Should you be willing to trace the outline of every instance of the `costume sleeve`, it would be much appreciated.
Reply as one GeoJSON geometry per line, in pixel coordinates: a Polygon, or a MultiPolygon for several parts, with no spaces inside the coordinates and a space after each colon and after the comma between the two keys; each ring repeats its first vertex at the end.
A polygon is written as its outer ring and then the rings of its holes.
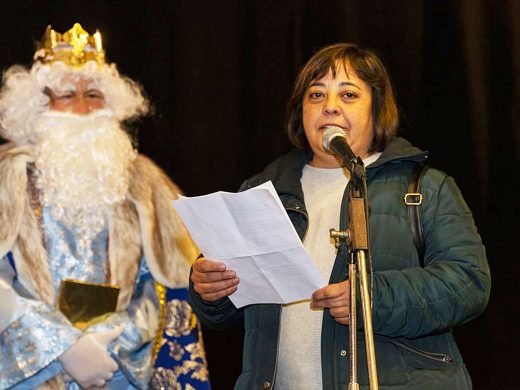
{"type": "MultiPolygon", "coordinates": [[[[128,307],[124,310],[111,315],[101,322],[91,326],[84,331],[86,333],[106,331],[122,325],[123,330],[120,336],[109,345],[109,349],[112,356],[117,362],[120,369],[129,383],[140,389],[147,389],[152,369],[152,348],[159,326],[160,308],[154,281],[143,261],[134,294],[128,307]]],[[[110,381],[106,385],[111,386],[110,381]]]]}
{"type": "Polygon", "coordinates": [[[191,305],[201,322],[208,327],[218,330],[226,329],[227,328],[242,318],[243,313],[242,310],[236,308],[228,297],[212,302],[203,300],[199,294],[194,289],[190,272],[189,293],[189,297],[191,305]]]}
{"type": "Polygon", "coordinates": [[[470,320],[483,311],[489,298],[490,288],[490,274],[484,247],[478,234],[470,211],[453,179],[436,170],[430,169],[424,179],[424,192],[430,200],[422,208],[422,220],[426,247],[424,268],[416,267],[399,270],[388,270],[376,272],[374,276],[374,332],[388,336],[413,338],[445,331],[470,320]]]}
{"type": "Polygon", "coordinates": [[[81,334],[65,317],[61,312],[45,303],[40,301],[21,296],[15,288],[16,282],[16,274],[13,268],[11,255],[9,254],[0,260],[0,353],[2,357],[0,361],[0,388],[9,388],[17,385],[27,388],[33,388],[63,371],[61,364],[57,359],[62,353],[75,343],[81,334]]]}

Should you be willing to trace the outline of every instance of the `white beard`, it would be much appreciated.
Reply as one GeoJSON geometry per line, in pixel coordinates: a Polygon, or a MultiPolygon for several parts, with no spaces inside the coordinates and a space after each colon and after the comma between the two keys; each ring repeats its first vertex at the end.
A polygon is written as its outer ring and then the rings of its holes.
{"type": "Polygon", "coordinates": [[[128,169],[131,163],[136,157],[136,153],[132,147],[130,139],[108,110],[99,110],[87,115],[82,115],[53,111],[46,112],[39,117],[34,129],[34,143],[36,154],[36,186],[40,192],[40,200],[43,206],[49,207],[52,217],[72,228],[85,239],[92,239],[104,228],[107,214],[111,207],[122,202],[127,194],[129,180],[128,169]]]}

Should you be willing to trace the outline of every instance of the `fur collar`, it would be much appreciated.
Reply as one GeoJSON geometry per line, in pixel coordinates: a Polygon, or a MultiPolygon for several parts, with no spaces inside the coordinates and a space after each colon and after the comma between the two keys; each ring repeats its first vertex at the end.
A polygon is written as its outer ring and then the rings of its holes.
{"type": "MultiPolygon", "coordinates": [[[[129,188],[126,202],[114,208],[109,220],[109,254],[111,274],[111,283],[119,285],[121,289],[118,305],[119,309],[126,307],[130,300],[138,270],[140,257],[144,255],[151,273],[158,282],[168,287],[179,287],[188,285],[189,268],[199,252],[186,230],[182,222],[171,205],[171,200],[177,198],[179,190],[151,160],[140,154],[131,167],[129,188]]],[[[27,164],[35,161],[30,147],[8,144],[0,146],[0,258],[12,250],[15,259],[19,280],[32,295],[50,304],[54,304],[54,294],[48,264],[47,254],[43,245],[36,218],[31,208],[27,191],[27,164]]]]}

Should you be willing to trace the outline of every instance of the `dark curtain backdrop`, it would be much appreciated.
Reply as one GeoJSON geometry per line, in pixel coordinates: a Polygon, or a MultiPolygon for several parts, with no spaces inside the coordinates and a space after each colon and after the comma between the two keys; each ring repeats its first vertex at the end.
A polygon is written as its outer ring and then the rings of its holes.
{"type": "MultiPolygon", "coordinates": [[[[515,221],[519,218],[520,90],[520,0],[490,1],[478,0],[456,1],[297,0],[143,1],[7,1],[1,1],[0,65],[5,68],[15,63],[30,64],[33,51],[33,42],[41,37],[47,24],[51,24],[59,31],[66,31],[78,20],[89,32],[98,27],[103,34],[109,60],[117,63],[121,72],[140,82],[144,87],[155,107],[155,114],[137,124],[140,150],[151,157],[191,196],[220,190],[235,191],[243,180],[258,171],[270,161],[291,148],[284,131],[285,106],[298,70],[314,51],[325,44],[347,41],[374,48],[386,62],[394,83],[402,116],[401,134],[422,148],[430,151],[432,164],[454,176],[474,214],[487,250],[493,278],[492,294],[487,310],[477,319],[456,329],[455,333],[476,389],[519,389],[517,373],[520,364],[519,312],[520,296],[516,287],[520,265],[519,230],[515,221]]],[[[240,370],[242,326],[223,332],[204,331],[209,367],[214,389],[230,389],[240,370]]]]}

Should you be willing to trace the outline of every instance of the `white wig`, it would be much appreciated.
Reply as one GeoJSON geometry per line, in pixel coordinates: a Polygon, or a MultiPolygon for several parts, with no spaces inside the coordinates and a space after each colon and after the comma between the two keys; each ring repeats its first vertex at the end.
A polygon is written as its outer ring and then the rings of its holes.
{"type": "Polygon", "coordinates": [[[119,74],[115,64],[98,64],[91,60],[79,69],[74,69],[61,62],[45,64],[36,61],[30,69],[15,64],[4,73],[4,83],[0,93],[0,136],[8,140],[21,144],[32,143],[34,121],[39,115],[48,110],[49,97],[46,92],[47,88],[58,93],[73,88],[75,82],[81,79],[91,80],[95,87],[101,91],[105,98],[105,108],[112,112],[116,120],[121,121],[138,117],[147,113],[149,109],[149,103],[142,93],[139,85],[130,79],[119,74]]]}

